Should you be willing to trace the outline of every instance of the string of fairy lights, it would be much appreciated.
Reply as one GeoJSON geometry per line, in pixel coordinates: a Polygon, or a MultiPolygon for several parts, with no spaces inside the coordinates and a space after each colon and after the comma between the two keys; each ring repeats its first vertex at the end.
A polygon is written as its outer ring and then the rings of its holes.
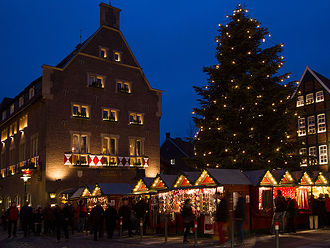
{"type": "MultiPolygon", "coordinates": [[[[210,101],[209,106],[204,107],[199,111],[198,115],[203,116],[205,120],[205,112],[210,111],[212,105],[219,108],[223,111],[230,108],[230,99],[227,99],[227,96],[223,96],[223,101],[218,102],[217,100],[213,99],[208,95],[210,101]]],[[[284,111],[287,101],[291,99],[291,93],[282,99],[277,99],[277,102],[272,102],[271,107],[272,112],[276,112],[280,109],[285,115],[289,114],[287,110],[284,111]]],[[[239,22],[243,21],[243,18],[248,18],[244,15],[249,11],[243,8],[241,4],[239,4],[237,9],[233,10],[232,16],[227,15],[226,18],[232,18],[233,22],[239,22]]],[[[221,40],[221,36],[225,39],[231,38],[232,34],[227,29],[229,24],[224,25],[218,23],[220,35],[216,37],[216,42],[219,49],[222,45],[221,40]]],[[[222,131],[221,118],[219,115],[216,120],[219,126],[213,127],[209,126],[206,130],[203,125],[201,125],[195,135],[195,139],[200,140],[199,136],[201,132],[214,129],[218,131],[222,131]]],[[[291,77],[288,73],[278,76],[271,77],[269,72],[265,77],[266,80],[273,80],[274,82],[283,83],[285,79],[289,79],[291,77]]],[[[277,70],[271,74],[276,74],[278,70],[282,68],[285,57],[283,56],[275,56],[278,60],[277,70]]],[[[263,100],[263,95],[259,93],[256,95],[256,100],[253,106],[258,107],[263,100]]],[[[235,77],[229,80],[232,84],[232,90],[239,90],[242,88],[236,82],[235,77]]],[[[206,92],[210,89],[209,85],[217,83],[211,77],[207,85],[202,87],[206,92]]],[[[249,21],[255,23],[256,33],[260,28],[260,23],[255,19],[249,17],[249,21]]],[[[246,32],[247,36],[246,40],[253,38],[253,30],[249,28],[246,32]]],[[[241,89],[246,89],[250,91],[258,92],[253,86],[248,84],[241,89]]],[[[240,106],[238,110],[240,113],[251,110],[246,106],[240,106]]],[[[239,64],[238,59],[232,59],[231,64],[234,66],[239,64]]],[[[273,61],[267,61],[263,58],[259,64],[265,65],[273,61]]],[[[251,73],[249,74],[252,82],[259,78],[251,73]]],[[[205,157],[212,154],[212,151],[202,152],[202,156],[205,157]]],[[[265,115],[262,112],[251,118],[261,118],[265,115]]],[[[253,55],[257,54],[256,51],[247,51],[247,55],[253,55]]],[[[221,64],[217,64],[213,67],[217,70],[221,70],[221,64]]],[[[252,133],[256,129],[253,125],[248,129],[252,133]]],[[[230,151],[229,147],[225,147],[223,152],[227,153],[230,151]]],[[[275,148],[275,152],[281,152],[281,147],[275,148]]],[[[266,43],[266,38],[264,35],[261,42],[266,43]]],[[[266,136],[266,139],[270,142],[272,142],[270,136],[266,136]]],[[[285,134],[286,140],[290,139],[290,135],[285,134]]],[[[233,46],[229,49],[235,51],[237,47],[233,46]]],[[[246,150],[240,150],[241,154],[246,154],[246,150]]],[[[223,53],[219,50],[218,55],[223,57],[223,53]]],[[[232,162],[236,163],[237,159],[233,157],[232,162]]],[[[255,159],[251,158],[249,162],[254,163],[255,159]]],[[[279,47],[284,48],[284,43],[281,43],[279,47]]],[[[264,155],[259,151],[258,156],[260,157],[264,155]]],[[[233,137],[237,137],[238,133],[233,133],[233,137]]],[[[193,154],[198,155],[196,148],[193,154]]],[[[281,143],[287,142],[283,139],[281,139],[281,143]]],[[[284,88],[288,86],[288,84],[283,84],[284,88]]],[[[196,115],[195,110],[191,114],[196,115]]],[[[266,162],[271,163],[270,158],[266,162]]],[[[267,33],[270,39],[271,34],[267,33]]],[[[251,133],[251,138],[253,138],[253,134],[251,133]]],[[[269,39],[274,44],[279,45],[275,43],[269,39]]],[[[295,117],[298,113],[294,113],[295,117]]],[[[286,160],[284,164],[288,164],[286,160]]],[[[205,164],[208,166],[211,164],[205,164]]],[[[219,165],[215,166],[219,168],[219,165]]]]}

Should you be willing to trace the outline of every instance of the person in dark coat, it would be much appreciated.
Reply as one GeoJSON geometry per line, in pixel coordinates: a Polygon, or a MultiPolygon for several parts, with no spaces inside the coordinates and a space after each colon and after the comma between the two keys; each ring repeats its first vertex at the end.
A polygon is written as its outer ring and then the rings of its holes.
{"type": "Polygon", "coordinates": [[[318,199],[314,198],[313,194],[310,199],[311,211],[311,216],[310,214],[309,219],[310,229],[318,229],[319,225],[318,226],[320,211],[320,205],[318,199]]]}
{"type": "Polygon", "coordinates": [[[327,222],[327,226],[330,226],[330,198],[328,194],[325,194],[325,206],[326,214],[327,222]]]}
{"type": "Polygon", "coordinates": [[[140,231],[140,227],[139,225],[141,220],[142,220],[143,226],[143,233],[145,233],[145,222],[146,216],[148,209],[148,205],[142,197],[135,206],[134,208],[136,215],[137,223],[136,227],[136,231],[139,235],[140,231]]]}
{"type": "Polygon", "coordinates": [[[76,214],[78,221],[78,232],[81,232],[85,230],[86,224],[87,210],[85,205],[82,200],[80,200],[78,205],[76,209],[76,214]]]}
{"type": "Polygon", "coordinates": [[[13,202],[8,210],[8,238],[11,238],[12,233],[14,238],[15,237],[16,237],[17,222],[19,215],[19,211],[17,207],[15,202],[13,202]]]}
{"type": "Polygon", "coordinates": [[[288,199],[287,214],[287,231],[290,232],[296,232],[296,230],[294,222],[295,216],[296,216],[298,207],[297,202],[295,199],[296,198],[290,198],[288,199]]]}
{"type": "Polygon", "coordinates": [[[54,231],[54,221],[55,223],[54,211],[49,204],[44,208],[43,212],[44,226],[44,234],[48,234],[53,231],[54,231]]]}
{"type": "Polygon", "coordinates": [[[30,207],[28,202],[25,202],[24,206],[21,209],[20,214],[20,218],[22,229],[24,233],[24,237],[30,236],[29,235],[31,229],[31,227],[33,220],[33,211],[32,207],[30,207]]]}
{"type": "Polygon", "coordinates": [[[96,206],[92,209],[90,216],[94,235],[94,241],[97,241],[97,235],[99,232],[99,238],[103,236],[102,234],[103,228],[103,224],[104,218],[103,220],[104,215],[104,211],[102,207],[101,206],[100,202],[97,202],[96,206]]]}
{"type": "Polygon", "coordinates": [[[184,233],[184,237],[183,242],[186,243],[188,242],[188,236],[190,232],[190,230],[193,226],[194,216],[191,201],[191,199],[186,199],[183,207],[182,208],[181,213],[184,225],[184,229],[185,229],[184,233]]]}
{"type": "Polygon", "coordinates": [[[61,206],[56,206],[54,213],[55,218],[55,222],[57,235],[57,242],[59,242],[61,237],[61,231],[63,230],[65,237],[65,239],[69,239],[68,227],[69,215],[68,210],[64,205],[64,204],[59,205],[61,206]]]}
{"type": "Polygon", "coordinates": [[[238,199],[234,213],[235,220],[236,226],[239,236],[239,242],[242,243],[244,238],[243,225],[243,224],[245,217],[245,199],[240,191],[239,193],[238,191],[238,199]]]}
{"type": "Polygon", "coordinates": [[[117,214],[117,212],[114,206],[115,204],[115,202],[110,202],[107,208],[104,213],[105,221],[107,232],[107,238],[111,238],[113,237],[113,233],[116,226],[116,221],[118,217],[117,214]]]}
{"type": "Polygon", "coordinates": [[[40,236],[42,224],[43,217],[42,214],[42,210],[40,206],[39,205],[33,214],[34,230],[34,232],[36,236],[40,236]]]}
{"type": "Polygon", "coordinates": [[[225,244],[225,238],[224,234],[223,229],[224,224],[228,221],[229,216],[228,203],[224,193],[217,193],[216,196],[217,201],[219,202],[217,205],[215,217],[217,224],[219,236],[219,240],[221,244],[225,244]]]}
{"type": "Polygon", "coordinates": [[[283,233],[284,231],[284,223],[285,213],[287,209],[287,203],[283,195],[281,190],[277,190],[277,194],[275,198],[275,210],[273,215],[272,224],[271,233],[274,233],[275,227],[275,223],[276,221],[280,221],[280,232],[283,233]]]}
{"type": "Polygon", "coordinates": [[[131,219],[132,211],[128,204],[128,200],[127,198],[123,198],[123,204],[120,208],[118,212],[119,218],[122,218],[123,224],[123,229],[128,229],[128,233],[129,237],[132,237],[132,226],[131,219]]]}

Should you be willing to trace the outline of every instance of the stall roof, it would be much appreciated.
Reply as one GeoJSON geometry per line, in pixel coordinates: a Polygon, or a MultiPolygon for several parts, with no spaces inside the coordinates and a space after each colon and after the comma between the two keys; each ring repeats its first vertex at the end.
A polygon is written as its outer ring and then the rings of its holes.
{"type": "Polygon", "coordinates": [[[65,194],[74,194],[72,193],[76,192],[77,188],[73,188],[66,190],[60,193],[65,194]]]}
{"type": "Polygon", "coordinates": [[[172,175],[162,174],[163,173],[159,174],[159,176],[161,179],[165,184],[168,189],[172,189],[175,182],[177,178],[177,175],[172,175]]]}
{"type": "Polygon", "coordinates": [[[97,184],[100,188],[104,196],[105,195],[126,195],[131,193],[133,189],[133,187],[131,184],[123,183],[99,183],[101,184],[97,184]]]}
{"type": "Polygon", "coordinates": [[[285,175],[286,171],[287,170],[281,169],[279,170],[273,170],[269,172],[272,174],[276,181],[277,182],[279,183],[284,175],[285,175]]]}
{"type": "Polygon", "coordinates": [[[156,178],[149,177],[145,177],[142,179],[146,186],[149,188],[152,184],[155,179],[156,178]]]}
{"type": "Polygon", "coordinates": [[[207,169],[208,173],[220,184],[223,185],[251,185],[251,181],[249,180],[247,176],[238,169],[207,169]]]}
{"type": "Polygon", "coordinates": [[[262,169],[264,170],[253,170],[244,172],[244,173],[250,181],[253,184],[251,185],[257,186],[260,182],[266,173],[268,171],[266,170],[262,169]]]}
{"type": "Polygon", "coordinates": [[[198,179],[201,174],[200,172],[183,172],[183,173],[192,184],[194,184],[197,179],[198,179]]]}
{"type": "Polygon", "coordinates": [[[298,183],[304,174],[303,171],[293,171],[295,172],[291,172],[292,177],[293,176],[297,183],[298,183]]]}
{"type": "Polygon", "coordinates": [[[80,198],[83,192],[86,187],[80,187],[77,189],[76,190],[72,195],[70,198],[71,199],[80,198]]]}

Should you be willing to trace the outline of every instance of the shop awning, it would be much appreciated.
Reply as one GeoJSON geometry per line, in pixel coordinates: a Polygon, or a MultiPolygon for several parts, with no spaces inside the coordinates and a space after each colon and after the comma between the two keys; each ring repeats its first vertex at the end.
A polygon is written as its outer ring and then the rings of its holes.
{"type": "Polygon", "coordinates": [[[251,183],[249,179],[238,169],[207,169],[208,173],[217,181],[219,185],[251,185],[251,183]]]}

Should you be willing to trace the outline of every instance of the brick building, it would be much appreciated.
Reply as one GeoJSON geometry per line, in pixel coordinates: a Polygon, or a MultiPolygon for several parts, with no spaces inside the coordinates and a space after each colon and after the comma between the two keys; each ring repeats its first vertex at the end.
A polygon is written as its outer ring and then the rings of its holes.
{"type": "Polygon", "coordinates": [[[155,176],[159,171],[160,166],[159,135],[159,124],[162,108],[162,92],[151,87],[119,29],[120,10],[101,2],[100,7],[100,26],[97,31],[75,49],[56,66],[43,65],[42,76],[29,85],[13,99],[5,98],[0,105],[1,120],[0,125],[1,136],[0,159],[1,174],[0,185],[0,205],[3,210],[12,200],[21,203],[24,197],[24,184],[20,178],[22,167],[33,167],[33,175],[27,186],[28,198],[33,205],[40,204],[44,205],[49,199],[49,193],[59,193],[83,184],[91,184],[103,182],[132,182],[139,176],[155,176]]]}
{"type": "Polygon", "coordinates": [[[299,154],[303,157],[301,164],[302,167],[306,167],[312,165],[324,171],[328,171],[329,165],[329,140],[330,101],[330,80],[311,69],[307,66],[295,91],[293,96],[296,100],[297,126],[296,138],[302,143],[302,147],[299,148],[299,154]]]}

